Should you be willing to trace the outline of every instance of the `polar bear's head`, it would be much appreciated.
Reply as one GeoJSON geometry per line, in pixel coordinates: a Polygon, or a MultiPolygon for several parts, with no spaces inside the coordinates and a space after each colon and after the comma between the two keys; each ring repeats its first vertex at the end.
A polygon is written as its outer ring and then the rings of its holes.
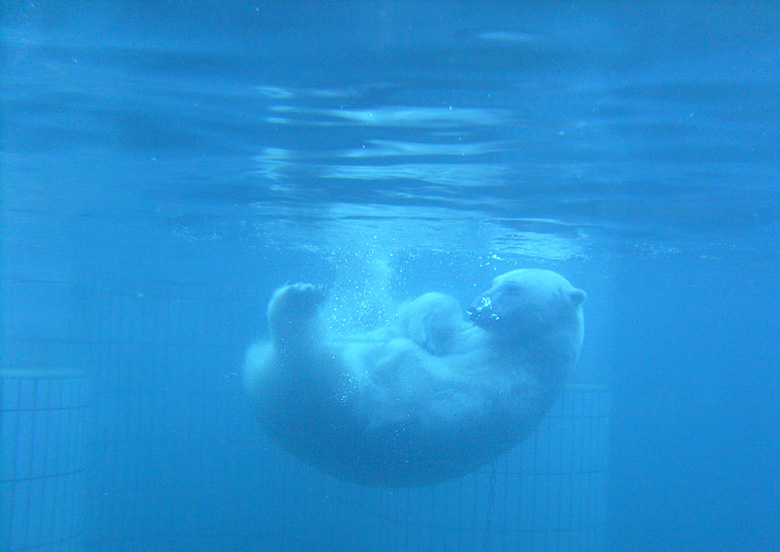
{"type": "Polygon", "coordinates": [[[582,340],[583,326],[581,305],[586,299],[586,293],[574,287],[563,277],[549,270],[523,269],[509,272],[494,278],[492,287],[475,300],[468,312],[472,323],[500,337],[510,339],[519,344],[537,343],[541,341],[566,339],[577,352],[582,340]]]}

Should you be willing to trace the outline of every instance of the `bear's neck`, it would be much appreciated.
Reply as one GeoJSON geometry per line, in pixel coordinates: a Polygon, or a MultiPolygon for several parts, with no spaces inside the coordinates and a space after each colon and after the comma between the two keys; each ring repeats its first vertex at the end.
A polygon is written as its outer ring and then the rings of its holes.
{"type": "Polygon", "coordinates": [[[514,362],[533,373],[539,380],[553,384],[559,383],[566,378],[579,357],[580,342],[575,335],[573,338],[569,332],[557,332],[549,335],[521,339],[517,336],[504,336],[497,338],[503,350],[509,352],[514,362]]]}

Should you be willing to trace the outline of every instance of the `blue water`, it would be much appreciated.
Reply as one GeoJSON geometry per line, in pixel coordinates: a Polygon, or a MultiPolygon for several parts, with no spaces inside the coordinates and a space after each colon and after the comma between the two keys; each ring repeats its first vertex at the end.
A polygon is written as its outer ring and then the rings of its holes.
{"type": "MultiPolygon", "coordinates": [[[[188,2],[8,2],[3,5],[2,134],[2,366],[24,368],[51,366],[86,369],[91,376],[96,415],[85,539],[88,550],[206,550],[226,534],[235,551],[252,549],[253,514],[272,526],[285,516],[251,496],[262,470],[238,375],[245,345],[264,331],[261,309],[274,287],[290,279],[324,282],[366,304],[438,288],[468,301],[497,274],[520,265],[555,269],[588,292],[585,347],[575,381],[608,385],[612,396],[607,550],[769,550],[780,541],[780,92],[780,13],[772,2],[188,2]],[[129,447],[120,444],[127,431],[141,431],[129,447]]],[[[344,316],[382,317],[353,309],[344,316]]]]}

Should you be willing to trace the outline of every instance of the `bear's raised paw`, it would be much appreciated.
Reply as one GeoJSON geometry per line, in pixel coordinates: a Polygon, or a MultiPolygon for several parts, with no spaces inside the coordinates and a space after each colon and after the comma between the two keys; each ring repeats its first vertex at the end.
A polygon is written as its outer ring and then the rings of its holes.
{"type": "Polygon", "coordinates": [[[326,295],[325,287],[317,284],[303,283],[286,284],[274,293],[268,309],[269,319],[277,319],[292,320],[314,315],[325,299],[326,295]]]}

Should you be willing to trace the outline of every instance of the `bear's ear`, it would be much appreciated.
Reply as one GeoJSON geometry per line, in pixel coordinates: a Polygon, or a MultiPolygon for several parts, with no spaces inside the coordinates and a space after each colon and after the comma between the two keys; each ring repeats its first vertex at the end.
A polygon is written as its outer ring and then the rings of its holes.
{"type": "Polygon", "coordinates": [[[574,289],[569,293],[570,299],[575,306],[579,306],[586,300],[587,296],[585,292],[579,289],[574,289]]]}

